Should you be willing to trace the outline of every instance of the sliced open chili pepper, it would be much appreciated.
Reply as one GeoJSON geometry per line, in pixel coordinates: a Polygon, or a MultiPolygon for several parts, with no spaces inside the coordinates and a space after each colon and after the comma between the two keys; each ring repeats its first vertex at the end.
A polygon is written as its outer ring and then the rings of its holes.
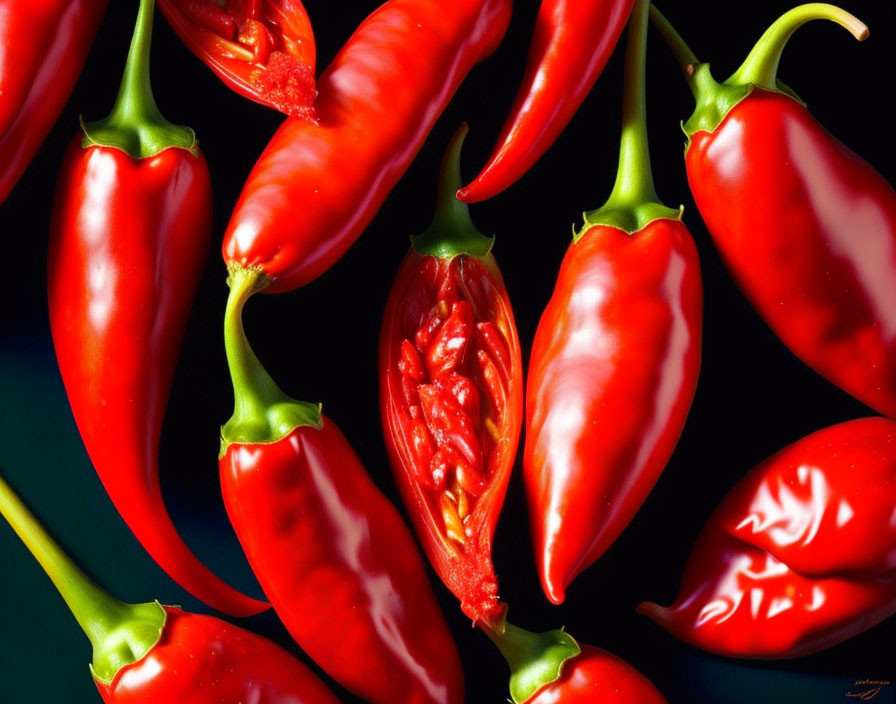
{"type": "Polygon", "coordinates": [[[449,3],[432,0],[390,0],[366,18],[318,81],[319,95],[315,106],[318,123],[289,119],[281,126],[250,173],[225,234],[223,252],[224,261],[248,268],[260,267],[271,281],[266,292],[288,291],[312,281],[334,264],[360,235],[415,156],[434,123],[470,69],[494,50],[508,26],[511,0],[455,0],[449,3]]]}
{"type": "Polygon", "coordinates": [[[542,0],[535,27],[524,76],[520,87],[492,154],[480,173],[470,184],[458,191],[458,198],[468,203],[485,200],[508,188],[527,172],[550,147],[572,118],[601,74],[621,34],[633,6],[633,0],[542,0]]]}
{"type": "Polygon", "coordinates": [[[676,604],[666,608],[644,602],[637,609],[686,642],[724,655],[760,658],[783,658],[801,656],[835,645],[870,627],[896,612],[896,525],[893,520],[896,503],[896,421],[875,417],[842,423],[810,434],[767,459],[743,478],[712,513],[688,559],[676,604]]]}
{"type": "Polygon", "coordinates": [[[221,481],[226,509],[255,574],[281,620],[302,648],[336,680],[372,704],[459,704],[463,698],[463,681],[459,657],[426,576],[424,565],[411,535],[396,510],[374,485],[346,439],[332,421],[321,414],[319,406],[297,402],[283,394],[260,364],[245,338],[240,314],[247,299],[264,281],[260,271],[232,268],[229,281],[231,289],[226,316],[225,339],[235,395],[235,414],[222,430],[221,481]]]}
{"type": "Polygon", "coordinates": [[[870,165],[829,135],[794,95],[776,80],[778,63],[787,40],[806,21],[825,18],[843,25],[859,40],[867,36],[867,28],[858,19],[834,6],[817,3],[796,7],[777,20],[761,38],[740,68],[721,85],[712,78],[709,64],[699,62],[671,27],[656,15],[688,73],[688,81],[697,99],[697,110],[684,126],[689,138],[686,154],[687,177],[696,203],[714,241],[738,284],[768,325],[801,360],[841,388],[884,415],[896,416],[896,299],[891,293],[896,276],[896,192],[870,165]]]}
{"type": "Polygon", "coordinates": [[[689,411],[699,373],[702,314],[702,287],[697,250],[677,211],[660,205],[653,185],[646,132],[644,78],[648,2],[639,1],[633,10],[627,54],[622,143],[616,185],[606,205],[585,215],[585,224],[567,250],[552,297],[539,323],[532,348],[528,379],[524,472],[536,560],[544,591],[554,603],[563,602],[568,584],[607,550],[646,498],[672,453],[689,411]]]}
{"type": "Polygon", "coordinates": [[[460,148],[467,129],[465,125],[454,138],[443,161],[436,215],[428,231],[412,239],[412,247],[398,272],[386,307],[380,341],[380,404],[386,442],[396,479],[426,554],[444,582],[460,600],[464,612],[475,622],[483,621],[496,628],[504,616],[492,560],[492,539],[515,458],[522,421],[523,379],[520,347],[509,298],[491,250],[493,240],[478,233],[470,220],[468,209],[454,195],[460,183],[460,148]]]}
{"type": "Polygon", "coordinates": [[[107,5],[107,0],[6,0],[0,18],[0,44],[3,48],[3,58],[0,62],[0,202],[3,202],[25,170],[61,112],[79,76],[107,5]]]}
{"type": "Polygon", "coordinates": [[[82,439],[103,485],[125,522],[153,559],[186,590],[221,611],[243,616],[265,610],[266,604],[244,596],[213,575],[188,548],[173,525],[164,505],[158,478],[158,446],[164,412],[192,299],[207,256],[211,223],[211,187],[207,164],[198,150],[192,129],[169,124],[160,114],[149,89],[148,66],[153,4],[143,0],[118,100],[107,119],[86,125],[68,147],[59,177],[51,225],[48,272],[50,322],[59,367],[82,439]]]}
{"type": "Polygon", "coordinates": [[[297,118],[314,119],[313,105],[316,94],[314,77],[315,67],[315,46],[312,28],[303,4],[298,0],[159,0],[160,8],[173,28],[191,51],[212,69],[224,83],[243,96],[297,118]]]}
{"type": "Polygon", "coordinates": [[[109,704],[148,704],[188,702],[192,704],[293,704],[339,704],[337,700],[310,670],[286,651],[266,639],[213,617],[195,614],[157,603],[126,604],[116,599],[89,580],[52,539],[4,480],[0,476],[0,511],[49,576],[93,646],[91,673],[101,696],[109,704]]]}

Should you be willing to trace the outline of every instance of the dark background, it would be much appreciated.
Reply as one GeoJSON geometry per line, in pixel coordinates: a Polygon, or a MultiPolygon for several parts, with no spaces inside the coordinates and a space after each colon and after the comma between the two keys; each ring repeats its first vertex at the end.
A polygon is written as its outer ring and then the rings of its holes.
{"type": "MultiPolygon", "coordinates": [[[[573,584],[563,607],[548,606],[535,576],[519,474],[514,475],[496,538],[495,561],[513,621],[534,631],[564,626],[580,639],[617,653],[650,677],[672,703],[843,702],[856,679],[896,680],[896,619],[816,656],[785,662],[749,662],[718,658],[681,644],[632,610],[640,600],[672,601],[690,544],[710,511],[734,482],[763,457],[814,430],[871,412],[804,366],[766,328],[729,280],[688,193],[681,156],[684,138],[677,124],[691,113],[692,99],[668,50],[654,33],[648,65],[651,140],[658,193],[670,205],[681,203],[701,254],[706,293],[704,362],[694,406],[675,454],[645,505],[612,550],[573,584]]],[[[0,468],[74,558],[109,591],[128,601],[158,600],[208,612],[158,570],[129,533],[103,492],[76,432],[55,363],[47,320],[44,272],[51,197],[61,153],[77,127],[77,116],[95,120],[109,110],[117,88],[138,2],[113,1],[73,97],[29,170],[0,209],[5,270],[0,282],[0,468]]],[[[358,243],[324,278],[290,295],[255,297],[247,310],[248,333],[262,360],[287,393],[324,404],[327,414],[341,426],[381,489],[397,502],[381,438],[376,385],[376,346],[381,310],[410,234],[424,230],[431,216],[437,167],[444,146],[462,119],[472,124],[463,161],[467,178],[485,161],[520,79],[537,2],[519,1],[508,37],[493,58],[473,71],[408,172],[358,243]]],[[[495,251],[513,301],[525,355],[575,223],[606,199],[615,171],[619,123],[621,51],[617,51],[593,93],[555,146],[516,187],[471,211],[482,232],[497,234],[495,251]]],[[[230,416],[232,397],[220,330],[226,290],[224,269],[215,249],[210,253],[190,324],[164,430],[161,460],[163,487],[177,525],[199,555],[231,583],[260,595],[224,514],[217,485],[218,426],[230,416]]],[[[860,45],[835,25],[816,22],[797,33],[785,53],[780,74],[829,130],[875,165],[891,183],[896,181],[892,75],[896,62],[896,4],[871,0],[851,0],[846,6],[869,24],[872,38],[860,45]]],[[[4,612],[0,649],[0,702],[99,702],[88,673],[89,644],[41,571],[9,530],[0,527],[0,599],[4,612]]],[[[211,167],[215,190],[215,243],[219,241],[242,182],[282,116],[232,94],[187,50],[157,15],[153,60],[155,95],[167,118],[194,127],[211,167]]],[[[733,72],[764,28],[791,5],[780,0],[668,2],[661,6],[703,59],[712,60],[717,79],[733,72]]],[[[464,661],[469,703],[501,702],[507,699],[506,667],[494,647],[463,618],[455,601],[430,573],[464,661]]],[[[317,30],[318,64],[322,68],[375,3],[310,1],[307,7],[317,30]]],[[[272,612],[241,623],[299,652],[272,612]]],[[[890,685],[874,701],[896,702],[896,685],[890,685]]],[[[343,702],[358,701],[333,684],[343,702]]]]}

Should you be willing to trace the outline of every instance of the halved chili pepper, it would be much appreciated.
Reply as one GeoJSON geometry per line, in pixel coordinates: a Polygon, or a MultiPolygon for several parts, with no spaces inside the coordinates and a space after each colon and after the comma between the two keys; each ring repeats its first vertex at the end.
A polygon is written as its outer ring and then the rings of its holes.
{"type": "Polygon", "coordinates": [[[224,83],[243,96],[297,118],[313,119],[315,95],[315,46],[312,27],[301,0],[159,0],[160,8],[173,28],[191,51],[214,71],[224,83]]]}
{"type": "Polygon", "coordinates": [[[0,62],[0,202],[4,201],[28,165],[62,110],[78,78],[107,5],[107,0],[6,0],[0,20],[0,44],[3,48],[3,58],[0,62]]]}
{"type": "Polygon", "coordinates": [[[150,92],[148,67],[153,7],[151,0],[142,2],[118,100],[107,119],[85,125],[67,149],[59,177],[53,211],[49,249],[48,286],[51,328],[59,367],[82,439],[103,485],[125,522],[155,561],[185,589],[217,609],[236,615],[256,614],[268,605],[240,594],[211,573],[181,540],[165,508],[158,477],[158,447],[162,422],[190,306],[207,255],[211,223],[211,187],[207,164],[198,150],[193,130],[168,123],[159,112],[150,92]]]}
{"type": "Polygon", "coordinates": [[[896,421],[875,417],[842,423],[810,434],[767,459],[743,478],[716,508],[701,532],[688,560],[676,603],[668,608],[645,602],[637,609],[686,642],[724,655],[759,658],[784,658],[801,656],[835,645],[870,627],[896,612],[896,525],[893,520],[896,503],[896,421]]]}
{"type": "Polygon", "coordinates": [[[680,218],[682,213],[659,204],[651,175],[645,119],[645,85],[646,26],[649,3],[639,0],[633,11],[627,51],[622,143],[616,184],[608,201],[599,209],[585,215],[585,224],[566,252],[552,298],[540,320],[534,340],[528,378],[524,472],[536,560],[545,594],[555,603],[563,602],[568,583],[608,549],[646,498],[673,451],[689,411],[699,373],[702,314],[702,285],[696,247],[680,218]]]}
{"type": "Polygon", "coordinates": [[[0,511],[51,579],[93,646],[91,673],[101,696],[109,704],[189,703],[194,704],[339,704],[337,700],[309,669],[280,647],[261,637],[213,617],[186,612],[157,602],[126,604],[116,599],[90,581],[52,539],[4,480],[0,476],[0,511]]]}
{"type": "Polygon", "coordinates": [[[235,414],[222,429],[221,480],[226,509],[256,576],[278,615],[301,647],[337,681],[373,704],[457,704],[463,700],[463,680],[458,654],[436,602],[414,540],[396,510],[371,481],[348,442],[331,420],[322,415],[319,406],[295,401],[282,393],[260,364],[245,338],[241,317],[244,304],[255,289],[265,284],[262,272],[233,267],[230,272],[231,292],[226,313],[225,340],[235,395],[235,414]]]}
{"type": "Polygon", "coordinates": [[[436,213],[432,226],[424,233],[412,238],[412,246],[397,275],[384,314],[379,350],[381,416],[394,475],[425,551],[442,580],[460,600],[463,611],[475,622],[484,621],[496,629],[504,617],[492,560],[492,540],[514,461],[522,422],[523,375],[519,342],[509,298],[491,250],[493,240],[478,233],[470,219],[468,209],[454,195],[460,183],[460,149],[467,129],[464,125],[451,142],[443,161],[436,213]]]}
{"type": "Polygon", "coordinates": [[[302,286],[318,277],[339,259],[363,231],[417,153],[435,121],[471,68],[494,50],[506,30],[510,17],[511,0],[455,0],[449,3],[432,0],[391,0],[372,13],[359,27],[318,81],[317,124],[289,118],[273,137],[250,174],[228,225],[223,245],[224,261],[263,270],[270,282],[266,292],[283,292],[302,286]]]}
{"type": "Polygon", "coordinates": [[[764,34],[740,68],[725,83],[715,83],[707,63],[700,63],[667,23],[660,23],[675,48],[699,105],[684,127],[689,139],[686,154],[687,177],[696,203],[714,241],[742,290],[771,328],[800,359],[842,389],[885,415],[896,416],[896,298],[891,294],[896,276],[896,192],[872,167],[832,137],[791,92],[776,80],[778,63],[787,40],[806,21],[825,18],[845,26],[858,40],[867,37],[867,28],[857,18],[831,5],[809,4],[788,11],[764,34]]]}
{"type": "Polygon", "coordinates": [[[535,27],[524,76],[520,87],[492,154],[480,173],[471,183],[458,191],[458,198],[468,203],[485,200],[503,191],[525,174],[550,147],[572,118],[601,74],[621,34],[633,6],[633,0],[542,0],[535,27]]]}

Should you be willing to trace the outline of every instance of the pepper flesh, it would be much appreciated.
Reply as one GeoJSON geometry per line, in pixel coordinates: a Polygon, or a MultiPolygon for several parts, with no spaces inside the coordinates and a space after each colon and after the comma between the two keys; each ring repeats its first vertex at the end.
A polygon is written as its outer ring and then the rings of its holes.
{"type": "Polygon", "coordinates": [[[891,520],[896,499],[896,421],[877,417],[845,422],[811,434],[773,455],[743,478],[712,513],[688,559],[677,602],[668,608],[644,603],[637,608],[679,638],[699,647],[729,656],[757,658],[787,658],[808,655],[846,640],[896,612],[896,527],[891,520]]]}
{"type": "Polygon", "coordinates": [[[494,50],[506,30],[510,17],[511,0],[457,0],[448,4],[434,0],[391,0],[372,13],[360,26],[318,81],[317,124],[289,118],[274,136],[249,175],[229,223],[223,243],[223,260],[248,268],[259,268],[272,279],[265,292],[281,292],[295,289],[317,278],[340,258],[363,231],[417,153],[435,121],[471,68],[494,50]]]}

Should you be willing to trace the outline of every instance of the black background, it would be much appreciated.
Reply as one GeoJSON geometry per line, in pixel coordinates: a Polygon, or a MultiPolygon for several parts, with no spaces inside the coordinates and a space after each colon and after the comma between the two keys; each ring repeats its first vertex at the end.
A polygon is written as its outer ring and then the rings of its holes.
{"type": "MultiPolygon", "coordinates": [[[[675,455],[642,509],[613,549],[573,584],[563,607],[548,606],[535,577],[519,475],[514,475],[496,538],[496,564],[513,622],[538,631],[565,625],[577,638],[618,653],[650,677],[672,703],[843,702],[856,679],[896,679],[896,621],[891,620],[842,645],[800,660],[769,663],[726,660],[684,646],[632,611],[640,600],[672,601],[690,544],[713,506],[743,473],[773,451],[819,428],[871,412],[804,366],[770,333],[730,282],[689,196],[681,157],[684,138],[678,126],[694,105],[676,65],[657,34],[651,35],[648,107],[657,191],[668,205],[685,204],[685,217],[700,250],[706,295],[703,369],[694,405],[675,455]]],[[[160,600],[207,612],[158,570],[131,536],[105,496],[80,444],[55,365],[47,320],[44,272],[51,197],[61,154],[77,127],[78,114],[93,120],[107,113],[117,89],[138,3],[113,0],[74,95],[31,167],[0,209],[4,269],[0,285],[0,467],[30,505],[83,567],[114,594],[128,601],[160,600]]],[[[382,308],[410,234],[424,230],[431,216],[437,167],[443,148],[462,119],[471,123],[463,164],[469,178],[486,159],[520,79],[537,2],[518,2],[509,35],[495,55],[472,72],[404,178],[358,243],[325,277],[295,293],[255,297],[247,310],[248,333],[262,360],[287,393],[319,402],[343,430],[382,490],[397,502],[381,438],[376,387],[376,345],[382,308]]],[[[512,298],[525,355],[580,212],[600,206],[612,186],[618,144],[621,51],[617,51],[591,96],[550,152],[515,188],[471,210],[481,231],[496,234],[495,252],[512,298]]],[[[161,460],[164,492],[180,530],[207,563],[237,586],[259,593],[226,520],[217,486],[217,427],[230,416],[232,398],[220,331],[226,288],[217,246],[210,253],[188,331],[165,425],[161,460]]],[[[871,26],[871,39],[860,45],[835,25],[817,22],[797,32],[784,55],[780,74],[831,132],[874,164],[892,184],[896,179],[892,73],[896,65],[896,6],[890,2],[855,0],[846,5],[871,26]]],[[[89,646],[49,583],[9,530],[0,531],[0,598],[4,611],[0,643],[0,702],[98,702],[88,672],[89,646]]],[[[214,242],[218,243],[244,178],[282,117],[232,93],[189,53],[158,15],[152,56],[156,99],[168,119],[194,127],[212,170],[216,201],[214,242]]],[[[735,69],[764,28],[791,5],[780,0],[668,2],[662,8],[720,79],[735,69]]],[[[464,661],[469,703],[505,701],[506,668],[493,646],[464,619],[453,598],[430,573],[464,661]]],[[[317,36],[319,66],[323,68],[375,2],[307,2],[317,36]]],[[[242,622],[299,653],[272,613],[242,622]]],[[[875,701],[896,701],[892,684],[875,701]]],[[[343,702],[358,701],[333,684],[343,702]]]]}

